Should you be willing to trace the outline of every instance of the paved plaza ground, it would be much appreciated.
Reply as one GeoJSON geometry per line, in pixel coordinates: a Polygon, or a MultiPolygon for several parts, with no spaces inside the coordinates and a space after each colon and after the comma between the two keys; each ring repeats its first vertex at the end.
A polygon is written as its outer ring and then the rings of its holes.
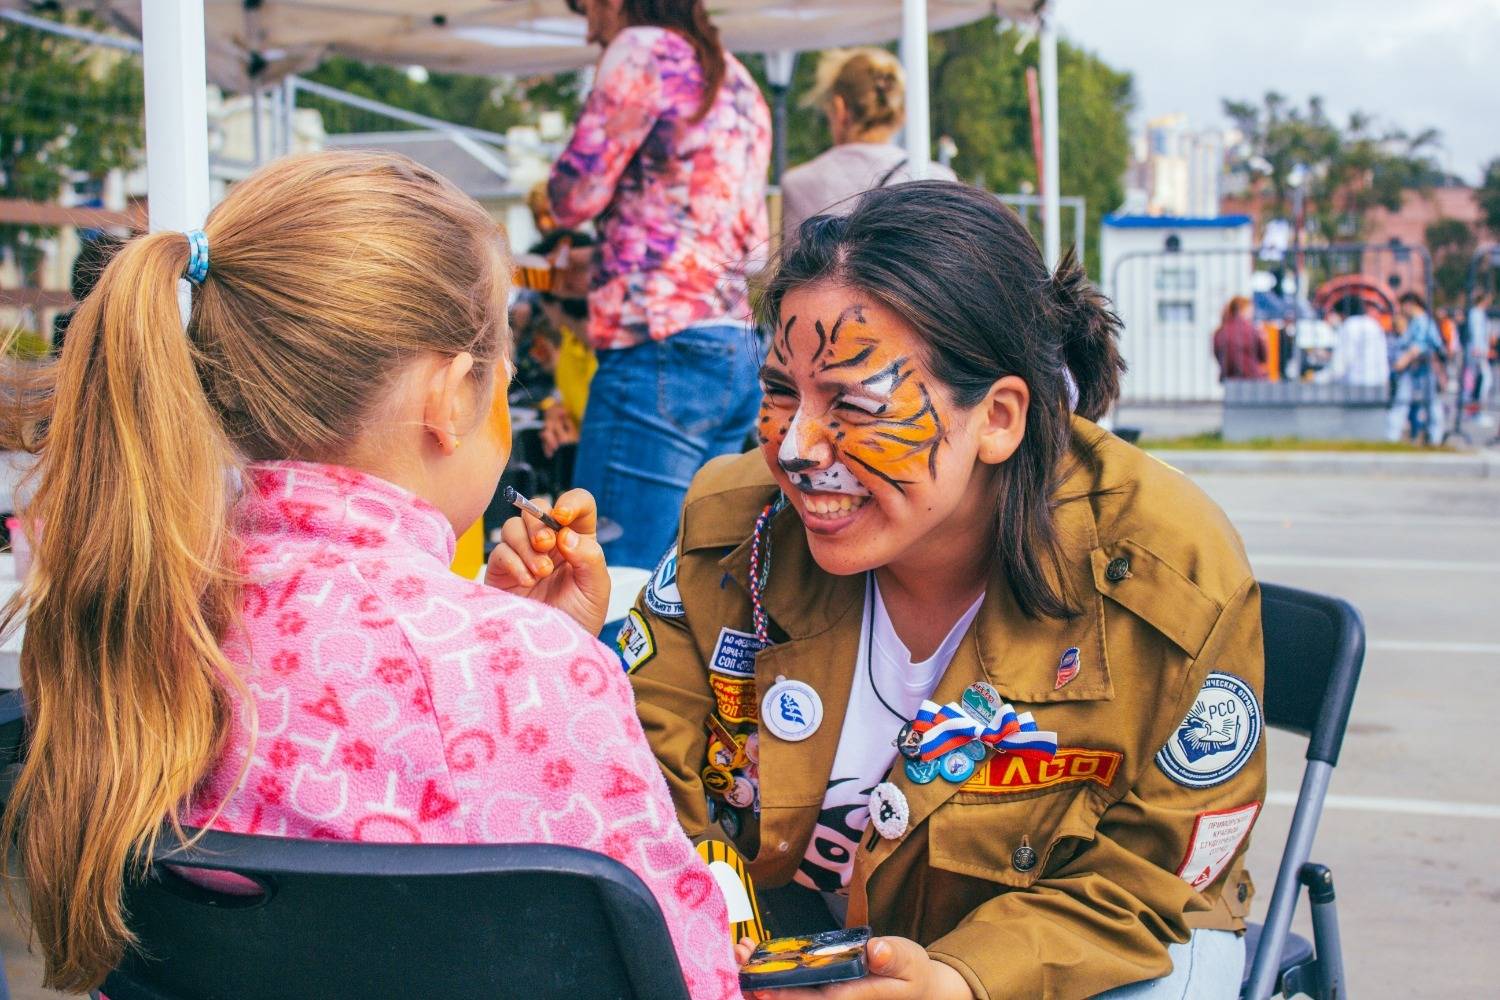
{"type": "MultiPolygon", "coordinates": [[[[1497,957],[1479,942],[1500,925],[1500,785],[1490,754],[1500,703],[1500,481],[1229,476],[1197,477],[1240,528],[1260,579],[1345,596],[1364,614],[1370,644],[1352,721],[1313,858],[1332,867],[1335,876],[1351,997],[1493,997],[1497,957]]],[[[1268,804],[1254,834],[1250,860],[1260,888],[1257,916],[1264,915],[1301,774],[1305,740],[1271,731],[1268,804]]],[[[1298,912],[1301,932],[1310,935],[1305,909],[1298,912]]]]}
{"type": "MultiPolygon", "coordinates": [[[[1352,724],[1313,855],[1334,870],[1352,997],[1472,997],[1494,995],[1497,960],[1489,943],[1500,920],[1500,782],[1492,762],[1500,704],[1500,480],[1222,475],[1197,477],[1239,526],[1261,579],[1345,596],[1364,612],[1370,643],[1352,724]]],[[[1270,733],[1270,797],[1251,844],[1252,867],[1259,884],[1259,911],[1267,904],[1301,772],[1304,741],[1274,730],[1270,733]]],[[[0,941],[16,998],[55,997],[37,987],[38,968],[8,917],[0,925],[0,941]]],[[[1304,907],[1297,922],[1309,934],[1304,907]]]]}

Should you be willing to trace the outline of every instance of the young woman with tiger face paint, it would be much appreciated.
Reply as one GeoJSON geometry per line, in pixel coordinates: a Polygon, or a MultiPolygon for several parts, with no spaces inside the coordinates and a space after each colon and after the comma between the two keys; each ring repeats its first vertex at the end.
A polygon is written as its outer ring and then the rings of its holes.
{"type": "Polygon", "coordinates": [[[1117,322],[1071,255],[1050,271],[1020,220],[988,193],[951,182],[908,182],[866,193],[848,216],[808,219],[758,299],[768,344],[760,375],[759,452],[714,461],[697,476],[682,513],[679,537],[634,609],[622,647],[641,718],[689,836],[728,838],[746,855],[773,934],[870,924],[866,978],[817,989],[775,990],[774,1000],[892,1000],[1121,995],[1148,980],[1172,995],[1233,996],[1243,968],[1242,918],[1250,889],[1239,852],[1264,796],[1264,755],[1252,733],[1263,673],[1258,592],[1238,540],[1221,513],[1188,481],[1095,424],[1116,399],[1123,364],[1116,348],[1117,322]],[[1247,723],[1233,748],[1187,760],[1171,742],[1198,699],[1230,690],[1247,723]],[[963,720],[1005,717],[1008,703],[1026,746],[992,746],[963,720]],[[1215,815],[1241,839],[1232,850],[1210,852],[1196,820],[1215,815]]]}
{"type": "Polygon", "coordinates": [[[763,396],[758,437],[767,464],[806,527],[810,549],[823,570],[843,575],[878,569],[893,576],[904,569],[918,578],[932,571],[951,577],[955,566],[966,564],[971,585],[979,579],[991,530],[988,468],[1012,455],[1021,438],[1030,394],[1025,382],[1014,376],[1001,377],[976,405],[959,407],[950,388],[932,374],[923,338],[900,315],[868,293],[832,278],[789,291],[781,303],[780,321],[761,372],[763,396]]]}

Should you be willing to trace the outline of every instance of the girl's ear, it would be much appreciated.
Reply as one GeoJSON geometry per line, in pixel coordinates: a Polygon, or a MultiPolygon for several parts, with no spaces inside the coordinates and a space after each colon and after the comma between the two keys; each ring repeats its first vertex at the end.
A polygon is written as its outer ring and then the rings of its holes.
{"type": "Polygon", "coordinates": [[[469,352],[461,352],[450,359],[441,360],[434,366],[428,379],[423,416],[424,428],[432,435],[443,454],[448,455],[457,450],[460,442],[459,427],[472,423],[472,399],[465,395],[466,380],[476,364],[473,357],[469,352]]]}
{"type": "Polygon", "coordinates": [[[996,381],[985,396],[974,409],[978,447],[977,458],[986,464],[997,465],[1009,459],[1018,448],[1024,436],[1030,397],[1028,384],[1018,376],[1010,375],[996,381]]]}

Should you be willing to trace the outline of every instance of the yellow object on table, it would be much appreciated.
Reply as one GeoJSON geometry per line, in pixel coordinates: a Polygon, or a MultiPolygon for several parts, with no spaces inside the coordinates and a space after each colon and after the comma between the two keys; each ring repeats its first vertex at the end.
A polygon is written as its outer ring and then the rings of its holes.
{"type": "Polygon", "coordinates": [[[482,518],[460,536],[457,541],[454,560],[451,565],[453,572],[470,580],[475,580],[484,564],[484,528],[482,518]]]}

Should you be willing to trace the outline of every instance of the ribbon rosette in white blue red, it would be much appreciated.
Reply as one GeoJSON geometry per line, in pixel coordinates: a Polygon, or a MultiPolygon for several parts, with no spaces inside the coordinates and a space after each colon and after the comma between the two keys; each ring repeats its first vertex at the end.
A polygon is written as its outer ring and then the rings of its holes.
{"type": "Polygon", "coordinates": [[[1010,703],[1002,703],[995,719],[988,725],[968,712],[961,702],[952,702],[941,706],[929,700],[923,700],[911,727],[921,738],[917,758],[923,762],[934,760],[975,740],[995,748],[998,753],[1007,753],[1030,759],[1050,760],[1055,756],[1057,748],[1057,733],[1039,730],[1030,712],[1017,713],[1010,703]]]}

